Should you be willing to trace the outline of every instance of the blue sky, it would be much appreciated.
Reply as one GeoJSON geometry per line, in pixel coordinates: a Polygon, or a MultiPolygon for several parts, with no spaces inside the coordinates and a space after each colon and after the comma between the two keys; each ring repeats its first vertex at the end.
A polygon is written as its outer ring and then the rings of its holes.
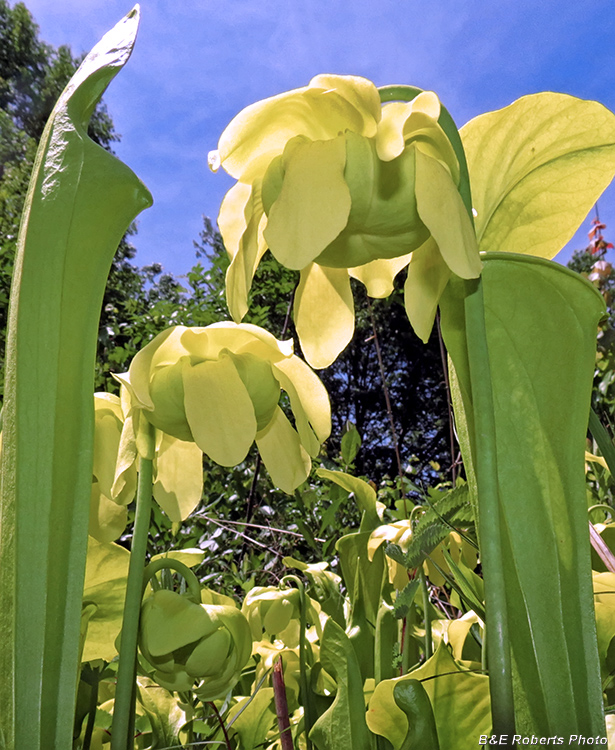
{"type": "MultiPolygon", "coordinates": [[[[254,101],[306,84],[312,76],[323,72],[364,75],[379,85],[405,83],[436,91],[459,125],[483,112],[505,106],[525,94],[551,89],[599,101],[615,111],[615,5],[612,0],[384,0],[208,0],[142,0],[142,24],[133,56],[104,96],[122,141],[116,147],[117,155],[139,175],[153,193],[155,205],[141,215],[136,243],[140,265],[157,261],[174,274],[185,274],[195,261],[192,241],[198,237],[204,213],[215,219],[222,197],[233,181],[221,172],[214,175],[208,171],[206,158],[226,124],[241,109],[254,101]]],[[[75,53],[89,50],[132,6],[122,0],[25,0],[40,28],[41,38],[55,45],[69,43],[75,53]]],[[[608,222],[607,239],[615,238],[615,188],[611,187],[599,203],[601,217],[608,222]]],[[[573,248],[587,245],[587,221],[563,254],[569,257],[573,248]]]]}

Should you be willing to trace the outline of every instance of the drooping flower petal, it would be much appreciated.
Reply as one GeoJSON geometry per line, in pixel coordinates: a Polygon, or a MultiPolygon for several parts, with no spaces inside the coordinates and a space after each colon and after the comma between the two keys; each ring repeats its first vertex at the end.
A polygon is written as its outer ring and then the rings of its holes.
{"type": "Polygon", "coordinates": [[[264,329],[252,324],[238,324],[227,321],[213,324],[204,328],[181,328],[181,344],[191,356],[205,359],[217,359],[223,350],[227,349],[237,353],[242,351],[261,352],[265,358],[275,361],[280,358],[289,357],[293,354],[293,344],[292,339],[281,341],[264,329]],[[262,348],[256,346],[259,342],[263,344],[262,348]]]}
{"type": "Polygon", "coordinates": [[[93,461],[93,474],[97,481],[100,490],[106,497],[111,497],[121,432],[123,424],[123,416],[121,410],[120,399],[112,394],[104,393],[94,394],[95,419],[94,452],[93,461]]]}
{"type": "Polygon", "coordinates": [[[183,378],[184,364],[189,361],[188,354],[183,354],[175,363],[153,369],[150,381],[150,393],[155,408],[148,412],[147,420],[160,430],[180,440],[189,441],[194,439],[184,411],[184,387],[183,378]]]}
{"type": "Polygon", "coordinates": [[[257,425],[257,431],[264,429],[271,420],[280,398],[280,386],[273,374],[271,362],[252,353],[243,351],[237,354],[224,350],[231,358],[244,385],[250,397],[254,409],[257,425]]]}
{"type": "Polygon", "coordinates": [[[311,82],[309,86],[272,97],[248,106],[233,119],[221,136],[218,149],[220,161],[227,172],[237,179],[248,183],[264,172],[271,161],[284,150],[286,143],[298,134],[313,140],[331,139],[348,129],[369,136],[374,136],[380,113],[374,107],[378,93],[374,85],[365,79],[348,76],[319,76],[311,82]]]}
{"type": "MultiPolygon", "coordinates": [[[[349,126],[354,126],[354,130],[367,137],[372,137],[376,134],[377,125],[381,117],[381,102],[378,90],[374,84],[367,79],[357,76],[343,76],[327,74],[321,74],[314,77],[310,82],[309,87],[314,88],[321,88],[327,90],[327,94],[334,92],[354,107],[361,119],[353,119],[349,126]]],[[[349,115],[347,108],[344,114],[349,115]]]]}
{"type": "Polygon", "coordinates": [[[158,432],[153,493],[155,499],[173,523],[179,523],[187,518],[200,503],[203,487],[203,477],[202,452],[195,443],[178,440],[166,434],[158,432]]]}
{"type": "Polygon", "coordinates": [[[293,357],[277,362],[273,367],[274,374],[289,397],[297,428],[302,444],[311,456],[315,457],[319,453],[320,445],[328,436],[331,430],[331,409],[328,395],[321,381],[307,365],[297,357],[293,357]]]}
{"type": "MultiPolygon", "coordinates": [[[[223,201],[218,221],[225,240],[225,245],[232,258],[226,277],[226,290],[227,302],[231,315],[236,322],[240,322],[247,312],[248,306],[247,301],[254,274],[267,247],[263,237],[264,214],[260,192],[260,179],[253,184],[244,207],[242,221],[235,216],[236,211],[232,201],[223,201]],[[243,231],[237,236],[239,230],[243,226],[243,231]]],[[[235,187],[241,186],[241,196],[242,200],[245,186],[240,182],[235,187]]]]}
{"type": "Polygon", "coordinates": [[[231,358],[223,355],[219,360],[202,362],[193,366],[185,363],[183,370],[184,398],[186,417],[196,443],[200,449],[220,465],[233,466],[239,463],[245,458],[256,435],[256,420],[251,399],[231,358]]]}
{"type": "Polygon", "coordinates": [[[349,275],[363,283],[366,288],[368,296],[378,299],[382,299],[387,297],[393,292],[394,286],[394,280],[397,275],[410,261],[412,254],[408,254],[391,259],[378,259],[357,267],[348,269],[349,275]]]}
{"type": "Polygon", "coordinates": [[[405,147],[405,140],[403,130],[403,126],[406,121],[412,112],[413,106],[413,102],[393,102],[385,105],[382,109],[382,118],[379,124],[376,139],[376,148],[378,156],[382,161],[389,161],[399,156],[403,151],[405,147]]]}
{"type": "Polygon", "coordinates": [[[129,369],[128,377],[116,376],[118,380],[126,386],[142,407],[153,411],[154,407],[149,391],[151,369],[154,364],[154,359],[159,359],[162,345],[177,337],[177,328],[169,328],[159,334],[139,352],[139,356],[134,358],[129,369]]]}
{"type": "Polygon", "coordinates": [[[294,316],[295,324],[305,358],[313,368],[322,368],[329,366],[350,341],[354,331],[354,303],[347,270],[323,267],[316,264],[311,264],[301,272],[300,282],[297,288],[294,305],[294,316]]]}
{"type": "Polygon", "coordinates": [[[111,498],[116,500],[124,496],[129,479],[131,471],[135,471],[134,467],[138,456],[135,425],[134,424],[135,420],[139,419],[139,410],[133,410],[125,419],[119,443],[115,472],[114,481],[111,492],[111,498]]]}
{"type": "Polygon", "coordinates": [[[90,512],[88,534],[99,542],[104,543],[110,543],[119,538],[126,528],[128,517],[126,507],[118,504],[101,492],[101,488],[97,482],[93,482],[92,487],[90,505],[90,512]]]}
{"type": "Polygon", "coordinates": [[[278,407],[272,420],[266,429],[257,434],[256,441],[261,457],[269,473],[274,484],[288,494],[292,494],[297,487],[308,478],[311,466],[311,461],[308,454],[301,444],[298,435],[280,408],[278,407]]]}
{"type": "Polygon", "coordinates": [[[236,256],[241,238],[245,231],[252,212],[248,207],[252,196],[252,185],[241,182],[237,182],[225,195],[222,201],[217,221],[220,231],[224,238],[224,246],[231,260],[236,256]]]}
{"type": "Polygon", "coordinates": [[[272,205],[264,232],[264,237],[273,255],[288,268],[299,270],[311,262],[337,237],[347,224],[351,206],[350,193],[344,177],[346,158],[346,145],[344,135],[327,141],[304,142],[293,148],[287,161],[280,195],[272,205]]]}
{"type": "Polygon", "coordinates": [[[430,237],[424,245],[413,253],[408,269],[407,277],[404,288],[404,301],[408,318],[416,334],[426,344],[432,330],[440,298],[450,278],[452,272],[444,260],[433,237],[430,237]]]}
{"type": "Polygon", "coordinates": [[[415,149],[416,171],[415,190],[418,210],[422,220],[429,229],[447,265],[454,273],[462,278],[476,278],[481,274],[482,264],[479,257],[476,237],[471,221],[458,191],[447,169],[438,161],[426,155],[419,149],[415,149]]]}

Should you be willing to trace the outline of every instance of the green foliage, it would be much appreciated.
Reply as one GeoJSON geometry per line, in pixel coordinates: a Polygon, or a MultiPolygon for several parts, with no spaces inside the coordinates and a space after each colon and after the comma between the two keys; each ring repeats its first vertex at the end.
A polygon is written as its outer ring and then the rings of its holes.
{"type": "Polygon", "coordinates": [[[125,63],[132,49],[138,16],[136,10],[127,16],[84,63],[56,104],[40,142],[20,232],[7,338],[6,395],[3,422],[2,482],[0,504],[0,591],[2,596],[0,662],[9,676],[0,686],[3,706],[0,729],[8,746],[67,748],[72,732],[82,598],[87,547],[88,506],[82,501],[91,494],[93,445],[92,388],[97,326],[105,279],[120,238],[137,213],[152,203],[148,190],[125,165],[92,141],[84,129],[93,103],[125,63]],[[12,673],[16,658],[21,659],[21,668],[12,673]],[[82,250],[87,237],[88,254],[82,250]]]}
{"type": "MultiPolygon", "coordinates": [[[[5,335],[8,311],[8,301],[20,221],[30,177],[39,140],[56,101],[83,58],[74,58],[66,45],[55,49],[38,39],[38,28],[26,6],[20,2],[11,8],[6,0],[0,0],[0,361],[4,370],[5,335]]],[[[88,126],[88,136],[108,151],[118,138],[104,104],[98,103],[88,126]]],[[[0,389],[3,380],[0,376],[0,389]]]]}
{"type": "Polygon", "coordinates": [[[479,514],[482,563],[486,580],[487,629],[497,626],[488,619],[493,612],[504,613],[502,627],[511,624],[503,654],[511,650],[520,675],[514,689],[518,731],[549,734],[555,731],[603,731],[598,686],[594,680],[588,701],[588,665],[597,674],[586,508],[579,500],[584,495],[583,455],[595,354],[593,331],[604,310],[602,301],[592,286],[563,267],[531,257],[499,253],[486,256],[482,280],[485,298],[486,343],[493,394],[493,439],[490,446],[483,442],[486,430],[478,401],[476,361],[471,359],[471,338],[478,335],[470,326],[468,300],[472,293],[461,284],[451,284],[443,302],[443,334],[458,377],[464,412],[456,411],[457,423],[467,420],[473,451],[463,459],[474,466],[479,477],[479,514]],[[494,469],[496,483],[494,495],[484,489],[480,477],[490,466],[494,469]],[[571,686],[554,694],[541,686],[565,683],[571,686]],[[489,578],[490,571],[502,570],[503,580],[489,578]],[[546,579],[558,582],[555,590],[540,584],[546,579]],[[558,675],[564,653],[568,654],[565,672],[558,675]],[[501,557],[501,569],[493,556],[501,557]],[[579,644],[584,643],[580,660],[579,644]]]}

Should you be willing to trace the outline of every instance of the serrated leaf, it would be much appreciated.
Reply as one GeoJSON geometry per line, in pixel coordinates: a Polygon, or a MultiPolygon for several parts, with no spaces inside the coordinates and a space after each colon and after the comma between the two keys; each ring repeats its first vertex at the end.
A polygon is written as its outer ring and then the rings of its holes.
{"type": "Polygon", "coordinates": [[[451,532],[450,528],[439,521],[435,521],[414,534],[411,540],[405,556],[406,561],[406,565],[410,570],[419,567],[425,560],[428,555],[442,542],[448,537],[451,532]]]}
{"type": "Polygon", "coordinates": [[[408,568],[406,555],[398,544],[388,543],[384,549],[385,555],[401,565],[408,568]]]}
{"type": "Polygon", "coordinates": [[[398,593],[394,606],[394,614],[397,619],[402,619],[407,616],[420,584],[420,579],[416,578],[408,583],[408,584],[402,591],[398,593]]]}

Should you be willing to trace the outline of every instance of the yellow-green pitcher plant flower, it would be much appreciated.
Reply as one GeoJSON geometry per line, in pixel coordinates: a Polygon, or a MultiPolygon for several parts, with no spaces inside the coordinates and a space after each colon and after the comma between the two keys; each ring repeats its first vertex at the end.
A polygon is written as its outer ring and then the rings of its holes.
{"type": "Polygon", "coordinates": [[[301,272],[294,308],[295,323],[305,357],[313,367],[327,367],[350,341],[355,326],[350,276],[362,281],[371,297],[386,297],[392,292],[394,275],[410,263],[405,298],[410,322],[425,341],[432,327],[438,300],[452,272],[465,279],[478,277],[481,267],[473,226],[458,190],[461,169],[453,146],[438,122],[442,106],[434,92],[422,92],[410,102],[389,102],[382,107],[378,88],[366,79],[352,76],[318,75],[307,86],[258,102],[241,111],[223,132],[217,151],[210,153],[210,164],[214,170],[221,166],[238,181],[223,200],[218,221],[231,261],[227,276],[227,298],[232,317],[239,322],[247,312],[247,298],[254,272],[267,247],[281,264],[301,272]]]}
{"type": "MultiPolygon", "coordinates": [[[[107,393],[94,393],[95,420],[94,455],[89,534],[100,542],[110,542],[116,540],[123,532],[127,523],[127,505],[134,499],[137,485],[137,438],[135,432],[135,417],[126,387],[122,387],[120,397],[107,393]]],[[[153,497],[173,523],[177,524],[186,519],[200,502],[203,484],[202,453],[194,443],[179,440],[156,429],[154,442],[153,471],[153,497]]]]}
{"type": "MultiPolygon", "coordinates": [[[[167,435],[184,442],[194,442],[202,452],[223,466],[233,466],[244,460],[254,440],[274,484],[290,494],[308,477],[312,458],[318,455],[321,443],[328,437],[330,430],[330,406],[327,393],[319,379],[305,363],[293,354],[292,341],[279,341],[263,329],[253,325],[225,322],[203,327],[190,328],[179,326],[163,331],[135,356],[128,372],[120,378],[130,393],[133,411],[167,435]],[[287,393],[295,423],[294,427],[279,405],[282,389],[287,393]]],[[[139,428],[132,426],[137,445],[139,428]]]]}
{"type": "MultiPolygon", "coordinates": [[[[242,606],[242,611],[250,624],[253,640],[258,641],[265,636],[271,638],[275,637],[283,641],[286,646],[293,648],[299,645],[300,637],[301,607],[301,597],[300,592],[297,588],[255,587],[247,593],[242,606]]],[[[320,619],[321,609],[318,602],[306,596],[305,600],[306,608],[305,617],[307,622],[314,626],[319,637],[322,631],[320,619]]]]}
{"type": "Polygon", "coordinates": [[[89,535],[99,542],[114,542],[123,532],[127,523],[127,505],[134,499],[137,483],[137,470],[134,461],[124,468],[121,482],[116,483],[116,471],[118,454],[124,422],[124,415],[119,397],[109,393],[94,393],[94,402],[95,426],[94,433],[94,455],[90,512],[89,535]],[[116,492],[114,485],[119,487],[116,492]]]}
{"type": "Polygon", "coordinates": [[[223,698],[236,683],[252,653],[252,639],[248,622],[240,610],[233,604],[212,604],[196,603],[187,596],[165,589],[159,589],[144,601],[141,610],[139,645],[140,651],[154,669],[153,678],[160,685],[171,691],[184,691],[193,690],[204,702],[223,698]]]}

